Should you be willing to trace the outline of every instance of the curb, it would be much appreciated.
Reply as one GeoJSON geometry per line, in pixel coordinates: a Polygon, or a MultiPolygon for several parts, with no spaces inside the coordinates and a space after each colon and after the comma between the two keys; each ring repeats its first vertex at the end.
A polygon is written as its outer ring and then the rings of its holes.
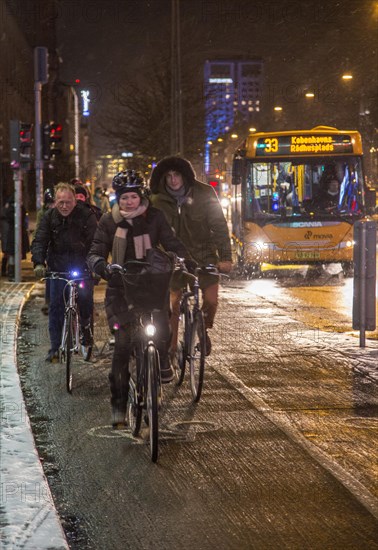
{"type": "Polygon", "coordinates": [[[2,516],[1,548],[7,549],[42,550],[68,550],[69,547],[41,464],[38,455],[23,397],[17,369],[17,341],[20,319],[23,307],[33,288],[33,283],[7,283],[0,286],[0,315],[2,350],[0,358],[0,413],[1,417],[0,452],[1,473],[0,496],[0,509],[2,516]]]}

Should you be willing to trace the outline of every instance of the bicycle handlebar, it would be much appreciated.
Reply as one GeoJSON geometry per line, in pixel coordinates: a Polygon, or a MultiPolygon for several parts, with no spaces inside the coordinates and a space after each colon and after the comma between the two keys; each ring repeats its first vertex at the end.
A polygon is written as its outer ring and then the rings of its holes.
{"type": "Polygon", "coordinates": [[[46,276],[41,279],[44,280],[48,279],[55,280],[64,280],[68,282],[71,281],[76,281],[91,280],[94,278],[90,275],[86,274],[80,275],[81,274],[75,271],[68,272],[50,271],[46,271],[45,275],[46,276]]]}

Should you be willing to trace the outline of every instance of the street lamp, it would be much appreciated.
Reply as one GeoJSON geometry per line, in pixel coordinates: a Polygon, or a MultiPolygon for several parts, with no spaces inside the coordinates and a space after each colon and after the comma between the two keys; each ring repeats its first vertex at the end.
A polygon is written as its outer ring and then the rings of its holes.
{"type": "Polygon", "coordinates": [[[347,72],[342,75],[342,79],[345,81],[351,80],[353,79],[353,75],[351,73],[347,72]]]}
{"type": "Polygon", "coordinates": [[[282,111],[283,110],[281,106],[275,106],[274,109],[276,111],[282,111]]]}

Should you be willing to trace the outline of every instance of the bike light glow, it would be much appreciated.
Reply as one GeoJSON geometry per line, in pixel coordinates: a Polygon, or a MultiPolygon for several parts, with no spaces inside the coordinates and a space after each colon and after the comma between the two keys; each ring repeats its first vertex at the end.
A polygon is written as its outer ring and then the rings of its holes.
{"type": "Polygon", "coordinates": [[[113,330],[117,331],[118,329],[119,331],[119,325],[118,323],[114,323],[113,328],[113,330]]]}
{"type": "Polygon", "coordinates": [[[84,281],[81,281],[78,286],[79,286],[79,288],[83,289],[85,286],[84,281]]]}
{"type": "Polygon", "coordinates": [[[79,276],[79,272],[77,271],[72,271],[71,275],[74,277],[78,277],[79,276]]]}
{"type": "Polygon", "coordinates": [[[150,324],[148,324],[145,328],[145,332],[147,336],[152,337],[155,335],[156,331],[156,327],[154,325],[150,324]]]}

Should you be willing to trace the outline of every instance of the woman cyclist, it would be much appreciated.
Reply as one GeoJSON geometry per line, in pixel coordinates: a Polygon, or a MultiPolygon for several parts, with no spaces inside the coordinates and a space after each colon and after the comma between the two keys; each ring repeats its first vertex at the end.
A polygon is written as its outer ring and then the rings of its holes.
{"type": "MultiPolygon", "coordinates": [[[[112,263],[122,265],[131,260],[145,260],[149,250],[154,249],[160,245],[166,252],[173,252],[182,258],[187,255],[185,247],[175,236],[165,217],[163,212],[151,206],[146,194],[145,182],[140,174],[132,170],[119,172],[113,179],[113,188],[116,194],[116,202],[110,212],[103,215],[96,231],[88,257],[88,262],[92,270],[108,282],[105,300],[106,313],[110,329],[115,335],[115,346],[111,369],[109,376],[111,393],[112,419],[113,427],[125,426],[129,379],[128,365],[131,348],[131,331],[127,328],[133,320],[125,295],[121,276],[117,274],[112,275],[107,258],[112,255],[112,263]]],[[[169,314],[169,306],[167,302],[167,308],[156,315],[157,322],[162,383],[167,383],[173,379],[173,372],[168,360],[168,349],[170,341],[169,314]]]]}

